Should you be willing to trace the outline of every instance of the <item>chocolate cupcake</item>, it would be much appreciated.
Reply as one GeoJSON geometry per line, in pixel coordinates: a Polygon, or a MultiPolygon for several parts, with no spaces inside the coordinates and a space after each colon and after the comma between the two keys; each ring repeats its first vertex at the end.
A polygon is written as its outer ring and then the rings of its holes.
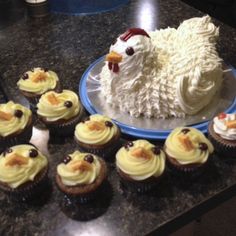
{"type": "Polygon", "coordinates": [[[83,115],[83,109],[77,95],[72,91],[68,90],[64,90],[59,93],[52,91],[50,91],[42,95],[37,106],[37,114],[39,118],[46,126],[49,129],[50,133],[61,136],[66,136],[73,135],[76,124],[80,121],[83,115]]]}
{"type": "Polygon", "coordinates": [[[33,124],[32,115],[31,111],[25,107],[19,104],[17,104],[11,101],[7,102],[9,103],[0,104],[0,151],[3,151],[4,148],[14,145],[22,143],[25,143],[29,141],[32,135],[32,128],[33,124]]]}
{"type": "Polygon", "coordinates": [[[4,192],[10,197],[14,199],[19,201],[23,201],[28,199],[40,193],[47,179],[48,162],[46,157],[33,145],[26,145],[24,144],[11,147],[5,150],[0,156],[0,189],[4,192]]]}
{"type": "Polygon", "coordinates": [[[83,153],[76,151],[64,158],[63,162],[57,166],[56,180],[59,190],[66,194],[66,195],[74,200],[76,199],[79,203],[85,203],[95,198],[99,193],[99,191],[107,177],[107,168],[106,164],[102,159],[95,155],[88,153],[83,153]]]}
{"type": "Polygon", "coordinates": [[[22,94],[26,97],[33,107],[38,103],[39,99],[43,93],[44,93],[51,90],[58,91],[60,90],[60,86],[58,77],[56,73],[50,70],[45,69],[41,68],[35,68],[31,70],[24,73],[21,77],[17,83],[17,85],[22,94]]]}
{"type": "Polygon", "coordinates": [[[120,130],[118,126],[109,118],[105,116],[98,114],[94,114],[96,115],[92,115],[85,120],[77,124],[75,131],[75,139],[80,149],[84,151],[93,153],[98,155],[102,157],[111,159],[112,157],[120,146],[120,130]]]}
{"type": "Polygon", "coordinates": [[[208,162],[209,157],[213,152],[214,148],[210,141],[206,138],[202,132],[194,128],[190,127],[177,127],[170,133],[165,142],[164,149],[166,153],[168,163],[171,168],[180,172],[185,173],[199,173],[205,167],[208,162]]]}
{"type": "Polygon", "coordinates": [[[212,143],[215,148],[216,152],[219,153],[220,157],[235,158],[236,158],[236,114],[228,114],[222,113],[217,116],[209,123],[208,130],[208,136],[212,143]]]}
{"type": "Polygon", "coordinates": [[[145,140],[138,140],[132,142],[130,141],[126,143],[124,147],[119,150],[116,155],[116,163],[117,171],[120,177],[122,184],[126,187],[132,191],[143,193],[155,188],[157,185],[160,179],[163,175],[165,170],[165,153],[158,147],[145,140]]]}

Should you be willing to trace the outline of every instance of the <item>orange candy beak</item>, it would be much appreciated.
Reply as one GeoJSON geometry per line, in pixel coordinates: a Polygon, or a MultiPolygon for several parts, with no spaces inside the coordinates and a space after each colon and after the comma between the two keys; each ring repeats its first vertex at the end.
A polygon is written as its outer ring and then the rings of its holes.
{"type": "Polygon", "coordinates": [[[116,64],[122,61],[122,55],[120,55],[120,54],[113,51],[110,52],[110,53],[106,55],[106,60],[109,62],[116,64]]]}

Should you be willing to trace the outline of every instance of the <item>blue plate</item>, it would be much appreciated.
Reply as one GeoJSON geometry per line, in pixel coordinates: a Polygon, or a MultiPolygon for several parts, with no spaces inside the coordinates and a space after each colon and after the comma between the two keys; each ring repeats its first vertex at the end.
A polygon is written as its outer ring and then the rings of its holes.
{"type": "MultiPolygon", "coordinates": [[[[169,134],[172,130],[173,129],[161,130],[139,128],[125,124],[114,119],[112,120],[120,127],[122,132],[129,135],[139,138],[151,139],[156,140],[165,140],[169,134]]],[[[100,113],[95,107],[93,103],[91,101],[88,95],[87,90],[87,81],[89,77],[90,74],[98,64],[104,61],[104,57],[101,57],[89,66],[82,76],[79,86],[79,91],[80,99],[83,105],[90,114],[93,114],[100,113]]],[[[209,120],[199,123],[191,124],[190,126],[198,129],[204,133],[207,133],[207,129],[209,121],[209,120]]],[[[227,113],[235,113],[236,111],[236,98],[234,93],[234,98],[231,104],[225,111],[227,113]]],[[[231,66],[227,66],[227,68],[232,69],[231,74],[236,80],[236,70],[231,66]]]]}

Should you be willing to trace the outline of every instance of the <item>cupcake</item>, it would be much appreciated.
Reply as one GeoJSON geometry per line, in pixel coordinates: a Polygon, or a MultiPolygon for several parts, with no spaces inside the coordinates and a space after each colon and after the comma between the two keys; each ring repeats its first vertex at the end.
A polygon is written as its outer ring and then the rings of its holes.
{"type": "Polygon", "coordinates": [[[117,171],[124,186],[132,191],[139,192],[146,192],[156,187],[160,179],[164,172],[165,168],[165,153],[158,147],[145,140],[137,140],[132,142],[130,141],[125,144],[126,145],[119,150],[116,155],[116,163],[117,171]]]}
{"type": "Polygon", "coordinates": [[[75,199],[81,203],[85,203],[91,200],[97,196],[103,184],[107,177],[107,170],[106,163],[102,159],[95,155],[88,153],[83,153],[76,151],[64,158],[63,162],[57,166],[56,180],[59,190],[66,194],[70,198],[75,199]]]}
{"type": "Polygon", "coordinates": [[[44,93],[51,90],[55,90],[56,91],[60,89],[59,80],[57,75],[55,72],[45,69],[39,68],[35,68],[31,70],[24,73],[21,77],[17,83],[17,85],[22,94],[28,99],[31,104],[31,105],[35,106],[39,100],[40,96],[44,93]]]}
{"type": "Polygon", "coordinates": [[[220,155],[222,157],[236,158],[236,114],[228,114],[222,113],[215,117],[214,117],[213,121],[210,122],[208,128],[208,136],[216,150],[220,155]]]}
{"type": "Polygon", "coordinates": [[[31,145],[22,144],[11,147],[5,150],[0,156],[0,190],[1,190],[11,197],[19,201],[27,199],[34,196],[39,193],[42,189],[47,178],[48,163],[47,159],[35,146],[31,145]]]}
{"type": "Polygon", "coordinates": [[[99,114],[95,114],[87,118],[83,121],[78,124],[75,129],[75,139],[80,149],[84,151],[93,153],[103,157],[111,157],[119,147],[120,143],[120,130],[118,126],[109,118],[105,116],[99,114]]]}
{"type": "Polygon", "coordinates": [[[7,147],[10,146],[21,143],[24,143],[29,141],[32,135],[32,128],[33,124],[32,119],[32,114],[30,110],[23,106],[19,104],[17,104],[11,101],[7,102],[9,103],[0,104],[0,150],[2,150],[7,147]]]}
{"type": "Polygon", "coordinates": [[[194,128],[188,127],[177,127],[170,133],[165,142],[164,149],[166,153],[168,163],[171,168],[184,173],[192,172],[197,173],[196,171],[203,170],[203,167],[207,164],[210,154],[213,153],[213,146],[210,141],[206,138],[202,132],[194,128]]]}
{"type": "Polygon", "coordinates": [[[72,135],[74,131],[76,125],[81,119],[83,114],[83,110],[78,98],[77,94],[69,90],[63,90],[62,92],[58,93],[54,91],[50,91],[42,95],[37,106],[37,114],[39,118],[46,126],[49,129],[50,133],[62,136],[72,135]]]}

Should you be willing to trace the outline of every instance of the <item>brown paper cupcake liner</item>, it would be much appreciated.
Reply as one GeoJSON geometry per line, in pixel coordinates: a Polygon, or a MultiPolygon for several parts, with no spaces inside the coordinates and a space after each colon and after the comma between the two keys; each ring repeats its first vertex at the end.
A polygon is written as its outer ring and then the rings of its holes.
{"type": "Polygon", "coordinates": [[[115,154],[120,147],[121,147],[121,142],[120,144],[118,140],[117,143],[112,145],[111,147],[104,148],[102,149],[88,148],[80,146],[77,147],[83,152],[86,152],[94,154],[103,158],[107,160],[111,160],[110,161],[114,160],[115,156],[115,154]]]}
{"type": "Polygon", "coordinates": [[[48,174],[47,176],[48,171],[48,167],[46,167],[35,177],[34,181],[28,181],[27,183],[23,184],[16,188],[12,188],[7,185],[0,183],[0,188],[11,200],[20,202],[24,202],[28,200],[30,200],[36,197],[37,197],[37,195],[41,194],[48,181],[48,174]]]}
{"type": "Polygon", "coordinates": [[[167,160],[167,165],[173,174],[181,177],[194,178],[199,176],[203,174],[203,173],[207,167],[209,163],[210,157],[210,155],[205,163],[201,164],[197,164],[183,165],[174,163],[174,159],[166,154],[167,160]]]}
{"type": "Polygon", "coordinates": [[[45,124],[45,125],[49,130],[51,135],[65,136],[69,136],[74,134],[75,126],[80,122],[84,115],[84,112],[82,108],[78,115],[75,117],[67,121],[63,121],[56,123],[58,122],[53,123],[45,122],[46,121],[42,118],[39,119],[45,124]]]}
{"type": "Polygon", "coordinates": [[[213,122],[210,122],[209,126],[208,127],[208,137],[209,139],[212,143],[214,147],[216,152],[221,156],[219,157],[226,158],[236,158],[236,141],[234,141],[226,140],[222,138],[217,134],[214,132],[213,127],[213,122]]]}
{"type": "Polygon", "coordinates": [[[152,177],[146,180],[141,181],[129,180],[128,178],[124,177],[125,174],[118,168],[117,167],[117,172],[120,178],[121,185],[126,189],[132,192],[136,192],[142,194],[150,191],[155,189],[164,175],[164,171],[161,176],[156,177],[152,177]]]}

